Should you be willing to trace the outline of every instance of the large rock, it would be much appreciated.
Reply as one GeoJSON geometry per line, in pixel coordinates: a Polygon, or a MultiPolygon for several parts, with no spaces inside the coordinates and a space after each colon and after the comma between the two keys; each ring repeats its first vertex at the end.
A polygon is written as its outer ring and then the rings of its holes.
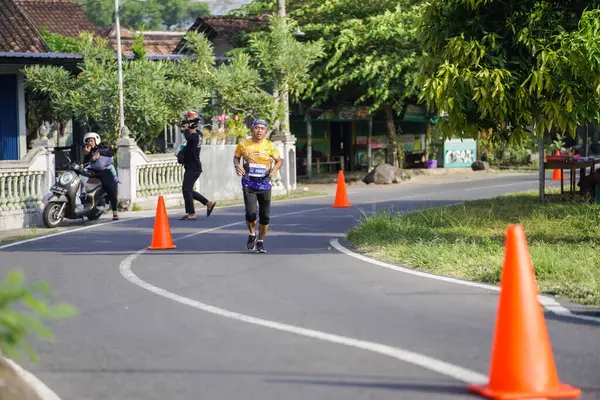
{"type": "Polygon", "coordinates": [[[490,168],[490,166],[488,162],[486,161],[475,161],[471,166],[472,170],[475,171],[489,170],[490,168]]]}
{"type": "Polygon", "coordinates": [[[377,184],[391,184],[399,181],[397,177],[397,169],[391,165],[385,163],[381,163],[376,166],[369,174],[367,174],[363,180],[366,184],[374,183],[377,184]]]}

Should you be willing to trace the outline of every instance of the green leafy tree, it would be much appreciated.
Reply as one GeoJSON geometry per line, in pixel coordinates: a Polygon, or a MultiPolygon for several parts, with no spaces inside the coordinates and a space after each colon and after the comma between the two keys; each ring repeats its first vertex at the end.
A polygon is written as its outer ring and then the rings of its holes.
{"type": "Polygon", "coordinates": [[[214,50],[212,45],[205,35],[194,31],[188,31],[184,38],[186,51],[191,57],[184,58],[182,62],[175,64],[172,72],[174,77],[195,86],[205,87],[209,87],[213,78],[213,74],[215,62],[214,50]]]}
{"type": "MultiPolygon", "coordinates": [[[[78,2],[90,20],[100,27],[105,27],[115,23],[115,15],[114,0],[82,0],[78,2]]],[[[122,10],[124,6],[122,3],[121,8],[122,10]]]]}
{"type": "Polygon", "coordinates": [[[162,22],[168,29],[179,28],[188,28],[196,19],[199,15],[206,15],[211,12],[207,3],[197,2],[192,2],[188,0],[170,0],[165,2],[163,8],[163,18],[162,22]]]}
{"type": "Polygon", "coordinates": [[[271,95],[261,88],[262,80],[258,71],[250,66],[250,58],[247,54],[239,53],[233,57],[231,63],[217,68],[214,73],[214,85],[215,99],[221,110],[221,112],[227,115],[238,114],[241,121],[247,117],[256,118],[260,116],[269,119],[274,118],[274,101],[271,95]]]}
{"type": "MultiPolygon", "coordinates": [[[[268,15],[274,15],[277,10],[277,0],[254,0],[245,4],[244,4],[238,8],[230,11],[229,14],[235,16],[250,17],[254,17],[268,15]]],[[[310,7],[314,8],[324,3],[311,0],[285,0],[285,6],[288,14],[295,18],[299,17],[298,11],[310,7]]],[[[334,1],[329,1],[327,4],[330,9],[332,5],[336,5],[334,1]]],[[[307,15],[309,20],[316,17],[317,15],[313,13],[312,18],[307,15]]],[[[371,2],[365,2],[365,6],[371,2]]],[[[302,21],[306,23],[307,19],[302,21]]],[[[380,0],[372,0],[376,2],[380,0]]]]}
{"type": "MultiPolygon", "coordinates": [[[[389,162],[395,165],[402,162],[402,154],[398,154],[397,131],[394,121],[395,114],[400,113],[407,99],[413,99],[417,97],[416,82],[422,57],[422,52],[416,30],[424,8],[424,2],[409,0],[368,2],[362,6],[357,0],[345,0],[340,2],[324,4],[316,10],[315,22],[304,27],[311,36],[317,34],[332,38],[326,42],[328,56],[313,72],[313,78],[307,94],[316,104],[325,102],[334,94],[338,94],[353,88],[353,96],[349,96],[355,104],[369,104],[372,114],[382,109],[385,115],[388,134],[389,162]]],[[[308,9],[304,8],[297,12],[307,18],[308,9]]]]}
{"type": "Polygon", "coordinates": [[[163,24],[165,6],[158,0],[146,0],[142,1],[132,0],[125,0],[120,6],[120,21],[123,26],[133,29],[141,29],[145,28],[150,29],[161,29],[163,24]]]}
{"type": "Polygon", "coordinates": [[[39,30],[40,34],[52,52],[67,53],[76,53],[77,47],[77,42],[75,38],[67,37],[63,36],[59,34],[51,33],[46,27],[42,26],[39,30]]]}
{"type": "Polygon", "coordinates": [[[436,0],[427,8],[420,30],[424,45],[429,57],[424,67],[423,84],[423,96],[431,109],[447,114],[439,123],[446,137],[454,133],[475,138],[481,130],[491,130],[493,135],[500,135],[517,143],[530,132],[540,136],[553,129],[574,135],[576,127],[600,120],[600,47],[598,40],[600,33],[600,12],[597,1],[568,1],[532,0],[526,1],[436,0]]]}
{"type": "Polygon", "coordinates": [[[146,49],[143,42],[144,42],[144,36],[143,32],[139,32],[141,33],[133,33],[132,35],[134,40],[134,44],[133,44],[131,49],[135,60],[140,60],[145,58],[147,53],[146,49]]]}
{"type": "MultiPolygon", "coordinates": [[[[49,98],[56,116],[64,119],[75,118],[86,125],[96,127],[105,137],[106,143],[116,140],[118,129],[117,62],[105,39],[94,38],[90,35],[82,34],[78,42],[78,51],[85,57],[80,65],[81,72],[74,77],[61,67],[49,66],[29,66],[25,68],[26,86],[35,94],[44,95],[49,98]]],[[[182,111],[189,108],[199,109],[206,103],[209,95],[208,86],[194,85],[184,79],[173,63],[152,61],[145,59],[136,59],[123,62],[123,77],[125,92],[125,122],[139,142],[147,143],[155,138],[162,130],[164,124],[177,120],[182,111]]]]}
{"type": "MultiPolygon", "coordinates": [[[[190,0],[147,0],[143,1],[135,0],[126,0],[121,2],[120,7],[120,17],[122,25],[134,29],[141,29],[145,27],[149,29],[159,29],[166,28],[168,29],[179,28],[187,26],[200,15],[209,13],[209,9],[208,4],[201,2],[193,2],[190,0]]],[[[89,18],[100,26],[107,26],[114,23],[114,0],[94,0],[82,2],[82,6],[89,18]]]]}
{"type": "MultiPolygon", "coordinates": [[[[156,137],[166,123],[178,120],[182,111],[188,109],[201,109],[207,105],[207,101],[211,96],[216,102],[215,107],[226,113],[239,114],[241,118],[261,116],[272,117],[274,110],[273,99],[263,88],[263,81],[258,71],[250,65],[250,57],[243,53],[234,56],[231,63],[217,68],[212,45],[204,35],[196,32],[189,32],[186,36],[186,46],[190,54],[180,62],[158,62],[144,59],[142,49],[134,51],[136,59],[123,62],[123,78],[125,90],[125,121],[137,140],[145,144],[156,137]]],[[[87,125],[97,127],[104,135],[107,142],[116,139],[118,119],[118,106],[116,71],[116,61],[111,51],[107,49],[105,39],[94,39],[90,36],[82,36],[78,42],[78,49],[85,57],[80,66],[81,72],[75,77],[60,67],[34,66],[26,67],[27,87],[35,94],[47,96],[50,100],[55,114],[67,119],[73,117],[87,125]]],[[[136,40],[142,40],[141,34],[136,40]]]]}
{"type": "Polygon", "coordinates": [[[187,20],[183,19],[181,27],[187,28],[192,23],[201,15],[206,15],[210,14],[210,9],[208,4],[203,2],[187,2],[186,10],[187,14],[183,16],[187,17],[187,20]]]}
{"type": "MultiPolygon", "coordinates": [[[[390,147],[388,154],[389,162],[395,165],[402,161],[402,152],[396,141],[397,133],[394,119],[407,101],[418,102],[417,79],[422,57],[422,51],[416,31],[424,8],[425,0],[288,0],[286,6],[290,17],[298,21],[306,35],[300,40],[307,41],[328,38],[323,43],[324,56],[310,66],[310,83],[295,97],[310,106],[346,103],[370,105],[372,114],[383,109],[385,115],[390,147]]],[[[256,0],[234,11],[234,14],[249,16],[275,12],[276,0],[256,0]]]]}
{"type": "Polygon", "coordinates": [[[273,14],[276,10],[276,0],[255,0],[251,2],[243,5],[240,8],[232,10],[229,13],[230,15],[244,17],[250,17],[260,15],[273,14]]]}
{"type": "MultiPolygon", "coordinates": [[[[193,31],[189,31],[184,38],[186,42],[186,47],[189,57],[185,57],[182,61],[172,64],[169,74],[171,80],[182,85],[172,87],[172,90],[180,90],[183,97],[175,94],[173,100],[180,99],[185,99],[185,95],[186,87],[190,86],[194,88],[207,99],[214,95],[214,81],[215,61],[214,50],[211,43],[204,34],[193,31]]],[[[202,104],[205,109],[211,107],[206,105],[205,101],[198,105],[200,106],[192,109],[199,109],[202,104]]],[[[182,103],[176,106],[180,109],[186,109],[182,103]]]]}
{"type": "Polygon", "coordinates": [[[32,359],[38,360],[37,354],[27,341],[28,337],[33,334],[45,340],[53,340],[53,335],[50,329],[43,324],[41,320],[56,320],[71,317],[77,314],[77,309],[70,304],[62,303],[52,306],[47,303],[53,292],[47,283],[42,283],[26,285],[23,273],[18,270],[9,272],[4,280],[0,282],[0,352],[12,358],[19,358],[22,350],[32,359]]]}
{"type": "MultiPolygon", "coordinates": [[[[266,118],[273,118],[275,108],[273,98],[263,89],[264,81],[257,69],[250,65],[250,57],[241,50],[233,53],[230,62],[220,66],[215,66],[214,52],[212,45],[204,35],[197,32],[188,32],[185,37],[186,47],[194,58],[187,58],[176,65],[174,70],[179,80],[195,86],[202,85],[209,88],[213,101],[214,110],[228,115],[238,114],[241,122],[245,117],[253,117],[262,116],[266,118]]],[[[209,113],[213,111],[207,107],[204,111],[209,113]]]]}
{"type": "MultiPolygon", "coordinates": [[[[309,82],[309,71],[312,65],[319,59],[324,56],[322,39],[304,43],[297,40],[294,35],[295,26],[289,19],[276,16],[270,16],[269,32],[255,32],[250,35],[248,50],[265,79],[267,83],[273,86],[277,103],[277,119],[281,120],[286,113],[287,99],[280,99],[278,94],[283,92],[286,86],[292,99],[298,100],[301,94],[306,88],[309,82]]],[[[290,128],[282,125],[281,130],[286,131],[290,128]]]]}
{"type": "MultiPolygon", "coordinates": [[[[372,0],[368,1],[350,0],[291,0],[286,3],[290,16],[298,21],[306,35],[299,40],[308,41],[327,38],[323,43],[323,56],[311,66],[309,83],[296,98],[309,106],[317,107],[345,103],[370,105],[372,114],[381,110],[385,111],[390,147],[389,162],[398,165],[398,147],[396,140],[397,134],[394,118],[408,100],[416,101],[416,79],[422,54],[416,31],[424,6],[424,0],[372,0]]],[[[253,11],[252,7],[274,7],[275,2],[257,0],[246,7],[246,12],[253,11]]]]}

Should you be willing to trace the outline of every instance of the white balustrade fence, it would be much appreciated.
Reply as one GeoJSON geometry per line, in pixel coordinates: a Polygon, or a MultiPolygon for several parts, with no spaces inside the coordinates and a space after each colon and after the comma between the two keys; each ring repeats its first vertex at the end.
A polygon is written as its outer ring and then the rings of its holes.
{"type": "Polygon", "coordinates": [[[0,230],[17,229],[41,223],[41,215],[43,207],[43,198],[47,194],[55,179],[54,158],[51,145],[45,139],[36,143],[34,148],[21,160],[13,161],[0,161],[0,230]]]}
{"type": "Polygon", "coordinates": [[[26,213],[37,212],[42,206],[42,201],[43,197],[42,184],[44,177],[44,171],[12,170],[7,169],[5,170],[0,170],[0,211],[13,211],[20,210],[26,213]]]}
{"type": "MultiPolygon", "coordinates": [[[[53,143],[45,137],[36,141],[33,148],[23,159],[15,161],[0,161],[0,230],[16,229],[34,225],[42,225],[41,217],[44,199],[55,180],[55,173],[53,143]]],[[[184,171],[182,166],[178,164],[174,153],[146,155],[131,138],[123,138],[118,140],[118,171],[121,182],[118,186],[118,198],[122,209],[131,209],[135,203],[142,208],[152,209],[156,207],[158,196],[163,195],[168,206],[183,206],[183,200],[181,190],[184,171]]],[[[208,139],[201,151],[201,159],[203,166],[203,171],[195,189],[211,200],[221,201],[242,198],[240,179],[231,164],[236,145],[208,139]]],[[[280,150],[283,161],[283,166],[278,177],[274,180],[273,193],[278,194],[288,193],[296,188],[295,163],[295,142],[272,139],[280,150]]]]}
{"type": "Polygon", "coordinates": [[[136,197],[142,198],[146,197],[170,194],[181,192],[182,180],[184,171],[183,166],[177,163],[176,160],[153,160],[150,158],[148,164],[138,165],[136,170],[137,178],[137,188],[136,197]]]}

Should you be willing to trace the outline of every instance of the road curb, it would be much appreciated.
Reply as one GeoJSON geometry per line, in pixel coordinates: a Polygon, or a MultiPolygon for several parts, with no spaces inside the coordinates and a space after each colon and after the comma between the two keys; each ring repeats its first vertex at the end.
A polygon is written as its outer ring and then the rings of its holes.
{"type": "MultiPolygon", "coordinates": [[[[48,387],[38,378],[11,359],[4,357],[0,357],[0,362],[18,377],[21,382],[18,382],[26,387],[35,397],[28,396],[22,400],[61,400],[59,396],[48,387]]],[[[0,381],[4,386],[8,383],[0,381]]],[[[11,389],[9,386],[9,392],[11,389]]],[[[10,399],[11,397],[6,398],[10,399]]]]}
{"type": "MultiPolygon", "coordinates": [[[[400,265],[380,261],[359,252],[351,246],[351,244],[345,239],[334,239],[330,240],[330,245],[341,253],[371,264],[390,269],[400,272],[454,284],[468,286],[498,292],[500,291],[500,286],[465,280],[444,275],[431,273],[400,265]]],[[[560,317],[582,320],[594,324],[600,324],[600,317],[581,315],[560,304],[556,299],[547,295],[538,294],[538,300],[545,310],[560,317]]]]}

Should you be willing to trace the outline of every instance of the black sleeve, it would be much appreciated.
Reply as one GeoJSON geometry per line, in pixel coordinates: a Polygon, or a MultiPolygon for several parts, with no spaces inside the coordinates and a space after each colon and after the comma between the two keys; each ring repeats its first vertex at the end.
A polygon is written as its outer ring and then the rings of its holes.
{"type": "Polygon", "coordinates": [[[187,131],[185,132],[186,142],[185,153],[192,155],[196,153],[198,147],[199,135],[195,134],[188,134],[187,131]]]}

